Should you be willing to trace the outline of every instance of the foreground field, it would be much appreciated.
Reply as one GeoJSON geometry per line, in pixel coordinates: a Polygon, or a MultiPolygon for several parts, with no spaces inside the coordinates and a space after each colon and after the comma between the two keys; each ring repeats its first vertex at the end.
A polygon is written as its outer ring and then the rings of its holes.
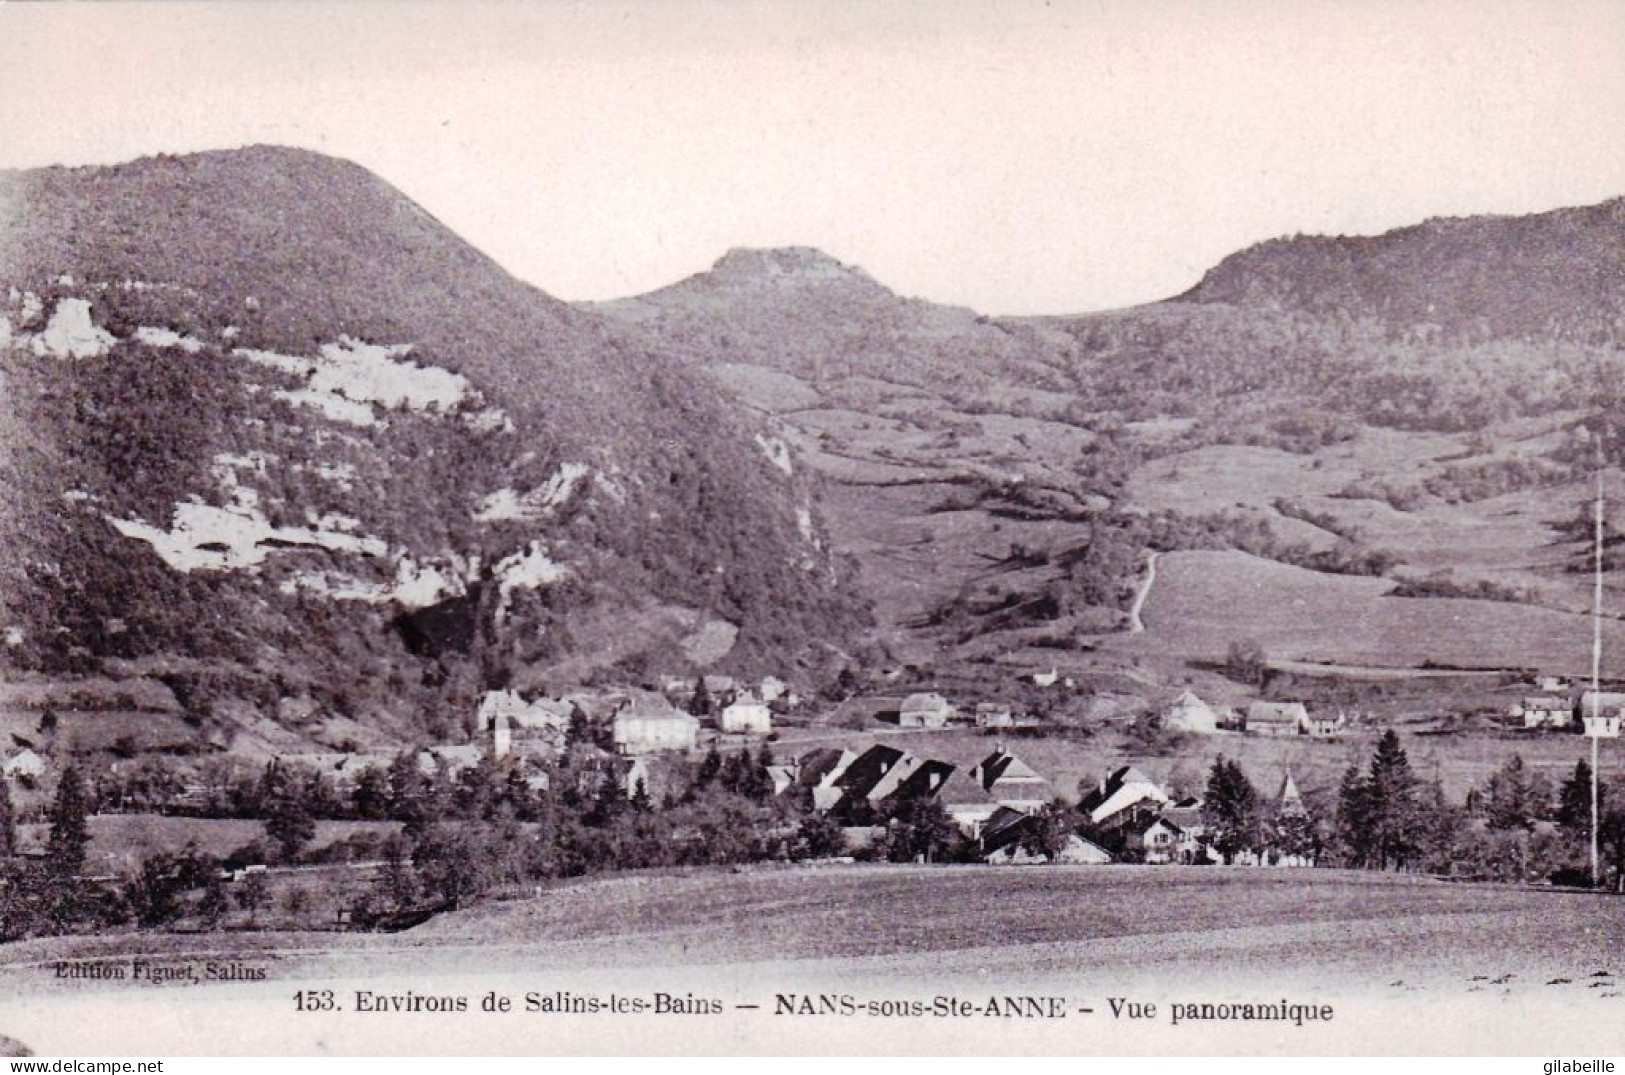
{"type": "MultiPolygon", "coordinates": [[[[156,935],[25,942],[3,951],[0,991],[8,997],[8,1031],[41,1048],[70,1033],[82,1053],[131,1039],[62,1018],[115,1007],[154,1013],[142,1032],[225,1051],[255,1047],[269,1030],[241,1020],[252,1004],[288,1004],[289,986],[387,989],[478,995],[482,991],[693,993],[771,1008],[786,992],[834,990],[856,996],[1053,994],[1078,1007],[1069,1025],[983,1028],[981,1042],[1019,1051],[1176,1049],[1167,1024],[1134,1031],[1106,1017],[1110,997],[1134,997],[1162,1005],[1194,1001],[1300,1001],[1338,1005],[1343,1023],[1314,1029],[1238,1026],[1183,1031],[1186,1050],[1498,1051],[1524,1045],[1616,1052],[1625,1047],[1625,900],[1606,895],[1439,883],[1421,879],[1336,872],[1203,869],[834,866],[611,876],[561,883],[531,898],[481,904],[396,936],[239,934],[187,937],[156,935]],[[268,982],[187,989],[56,979],[55,959],[128,965],[140,957],[186,962],[237,960],[268,969],[268,982]]],[[[613,1049],[604,1019],[503,1024],[512,1038],[480,1040],[479,1020],[422,1022],[335,1015],[327,1021],[284,1019],[280,1050],[312,1033],[311,1047],[397,1050],[411,1045],[498,1051],[561,1046],[613,1049]],[[435,1034],[433,1040],[380,1036],[400,1031],[435,1034]]],[[[707,1022],[649,1023],[638,1032],[664,1034],[669,1048],[736,1047],[943,1051],[962,1047],[965,1030],[904,1021],[878,1026],[780,1019],[754,1009],[707,1022]]]]}

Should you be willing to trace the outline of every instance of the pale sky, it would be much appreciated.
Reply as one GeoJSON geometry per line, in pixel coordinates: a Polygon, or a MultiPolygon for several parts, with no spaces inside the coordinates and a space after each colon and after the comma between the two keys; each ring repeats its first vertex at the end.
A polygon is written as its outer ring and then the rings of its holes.
{"type": "Polygon", "coordinates": [[[374,170],[519,276],[566,300],[600,299],[648,291],[705,268],[731,246],[814,245],[861,267],[898,292],[998,313],[1076,312],[1148,301],[1183,291],[1224,254],[1264,238],[1293,233],[1372,233],[1437,215],[1531,212],[1625,195],[1625,4],[1614,2],[1206,2],[759,3],[653,0],[643,3],[0,3],[0,168],[89,163],[262,142],[297,145],[352,159],[374,170]]]}

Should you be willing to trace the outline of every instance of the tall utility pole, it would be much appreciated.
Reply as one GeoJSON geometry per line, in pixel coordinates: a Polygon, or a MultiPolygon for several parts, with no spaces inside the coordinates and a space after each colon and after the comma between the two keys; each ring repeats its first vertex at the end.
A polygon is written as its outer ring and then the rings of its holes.
{"type": "MultiPolygon", "coordinates": [[[[1592,662],[1592,698],[1598,724],[1603,714],[1600,678],[1602,643],[1602,615],[1601,611],[1603,591],[1604,545],[1603,457],[1600,434],[1597,440],[1597,494],[1594,506],[1594,535],[1595,553],[1592,662]]],[[[1599,747],[1601,734],[1593,734],[1591,738],[1591,796],[1590,859],[1592,888],[1601,887],[1599,847],[1599,747]]]]}

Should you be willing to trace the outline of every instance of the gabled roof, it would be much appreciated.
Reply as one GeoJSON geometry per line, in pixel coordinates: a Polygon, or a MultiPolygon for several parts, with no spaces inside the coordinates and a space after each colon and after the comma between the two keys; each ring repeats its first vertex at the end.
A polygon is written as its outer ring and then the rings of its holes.
{"type": "Polygon", "coordinates": [[[726,708],[733,708],[737,706],[761,706],[765,704],[756,697],[752,692],[747,689],[737,694],[733,701],[726,708]]]}
{"type": "MultiPolygon", "coordinates": [[[[949,811],[954,808],[996,806],[996,800],[975,780],[963,770],[954,769],[938,792],[938,801],[949,811]]],[[[997,810],[1007,810],[1007,807],[997,806],[997,810]]]]}
{"type": "Polygon", "coordinates": [[[850,750],[839,748],[819,748],[801,756],[796,763],[797,773],[795,782],[802,786],[811,787],[837,780],[856,757],[850,750]]]}
{"type": "Polygon", "coordinates": [[[850,762],[833,782],[849,794],[866,799],[886,775],[910,756],[905,751],[876,743],[850,762]]]}
{"type": "Polygon", "coordinates": [[[1176,806],[1165,809],[1160,816],[1168,821],[1182,832],[1193,833],[1205,828],[1201,818],[1201,808],[1200,804],[1188,806],[1176,806]]]}
{"type": "Polygon", "coordinates": [[[1164,827],[1176,835],[1184,835],[1186,830],[1166,814],[1148,814],[1133,822],[1128,828],[1129,832],[1142,837],[1159,826],[1164,827]]]}
{"type": "Polygon", "coordinates": [[[957,770],[952,764],[934,759],[923,759],[910,766],[899,764],[876,788],[874,794],[883,798],[913,799],[937,797],[957,770]]]}
{"type": "Polygon", "coordinates": [[[1582,715],[1595,715],[1599,704],[1605,710],[1625,708],[1625,692],[1611,692],[1607,691],[1593,692],[1588,690],[1583,692],[1581,696],[1581,709],[1582,715]]]}
{"type": "Polygon", "coordinates": [[[1099,823],[1141,802],[1154,801],[1160,806],[1168,803],[1171,797],[1158,784],[1132,765],[1125,765],[1109,774],[1098,787],[1085,797],[1081,805],[1090,812],[1091,819],[1099,823]]]}
{"type": "Polygon", "coordinates": [[[1028,819],[1031,815],[1002,805],[997,808],[984,825],[982,829],[983,846],[990,850],[1002,845],[999,838],[1028,819]]]}
{"type": "Polygon", "coordinates": [[[1249,705],[1246,716],[1247,723],[1297,723],[1308,719],[1307,709],[1302,702],[1277,702],[1255,701],[1249,705]]]}
{"type": "Polygon", "coordinates": [[[677,710],[665,696],[657,692],[639,690],[633,692],[630,703],[616,714],[615,720],[632,719],[650,719],[679,720],[698,724],[697,718],[677,710]]]}
{"type": "Polygon", "coordinates": [[[1557,710],[1569,710],[1572,704],[1568,698],[1551,695],[1525,696],[1521,701],[1521,705],[1526,709],[1557,710]]]}
{"type": "Polygon", "coordinates": [[[905,697],[899,710],[903,712],[924,711],[938,712],[951,708],[948,702],[941,694],[934,692],[919,692],[905,697]]]}
{"type": "Polygon", "coordinates": [[[974,770],[983,787],[988,788],[1001,781],[1043,783],[1048,783],[1045,779],[1018,757],[1000,747],[980,762],[974,770]]]}
{"type": "Polygon", "coordinates": [[[872,801],[877,802],[896,796],[907,780],[920,768],[938,764],[920,758],[914,755],[906,753],[871,786],[865,796],[872,801]]]}

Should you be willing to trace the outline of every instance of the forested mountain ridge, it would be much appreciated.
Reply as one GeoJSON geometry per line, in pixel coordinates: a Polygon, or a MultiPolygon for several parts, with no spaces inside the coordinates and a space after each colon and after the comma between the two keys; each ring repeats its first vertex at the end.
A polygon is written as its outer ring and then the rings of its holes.
{"type": "Polygon", "coordinates": [[[511,277],[377,177],[354,165],[300,150],[261,147],[96,167],[0,174],[0,369],[5,399],[1,431],[0,660],[20,671],[77,674],[118,669],[209,681],[202,694],[235,703],[303,694],[405,735],[422,722],[459,720],[478,689],[516,678],[539,683],[703,666],[767,672],[823,665],[863,616],[820,535],[814,486],[767,428],[662,349],[632,347],[587,315],[511,277]]]}

